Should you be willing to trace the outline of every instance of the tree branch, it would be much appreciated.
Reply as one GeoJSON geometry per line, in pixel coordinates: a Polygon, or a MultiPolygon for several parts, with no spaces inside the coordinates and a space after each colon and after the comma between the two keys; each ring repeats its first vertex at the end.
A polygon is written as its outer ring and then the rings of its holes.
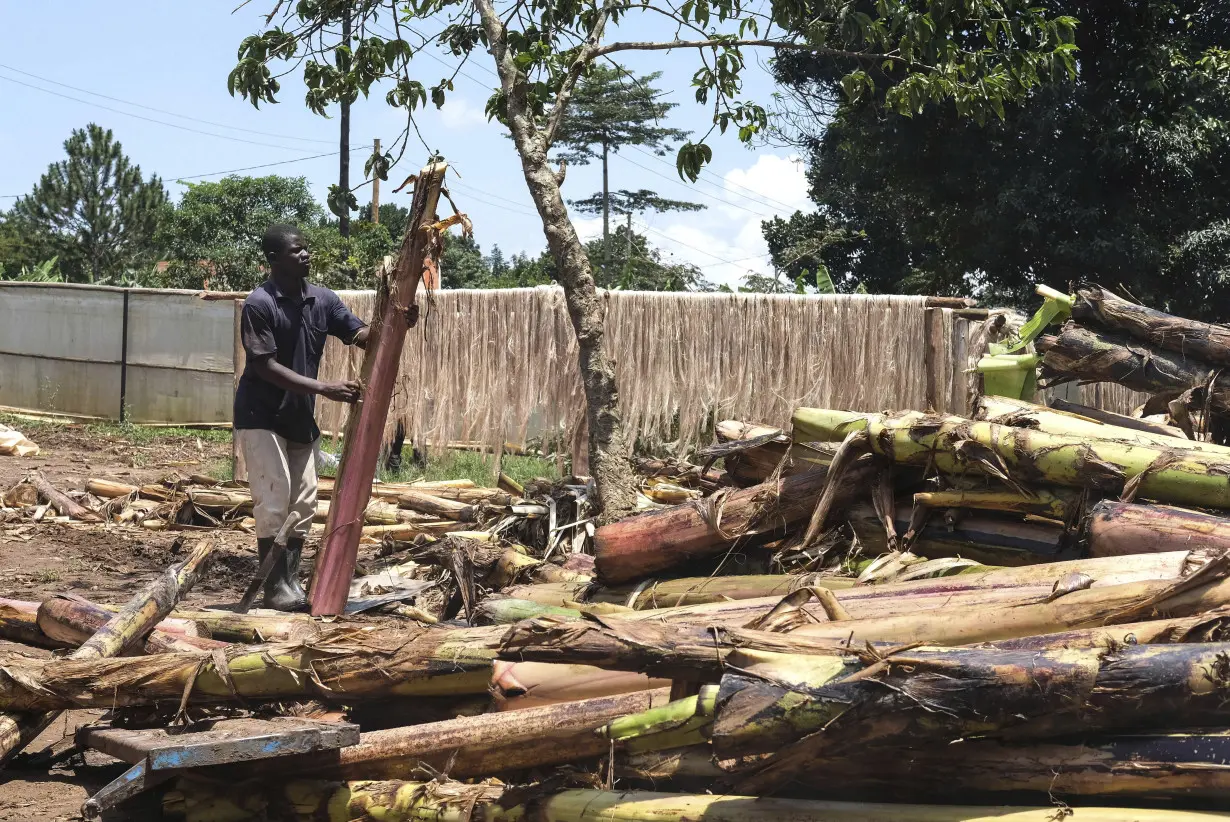
{"type": "Polygon", "coordinates": [[[544,150],[549,150],[555,135],[566,111],[567,103],[574,88],[585,68],[597,55],[600,50],[597,45],[601,40],[611,10],[615,5],[614,0],[607,0],[602,7],[588,36],[586,44],[569,70],[557,93],[553,110],[543,133],[544,150]]]}
{"type": "Polygon", "coordinates": [[[753,46],[809,52],[824,56],[855,59],[875,60],[879,61],[888,60],[914,67],[932,69],[932,67],[906,60],[898,55],[889,53],[855,52],[815,46],[805,43],[785,40],[759,39],[714,38],[700,41],[637,41],[617,42],[589,50],[585,56],[589,61],[608,54],[623,51],[652,51],[693,48],[699,49],[720,46],[753,46]]]}

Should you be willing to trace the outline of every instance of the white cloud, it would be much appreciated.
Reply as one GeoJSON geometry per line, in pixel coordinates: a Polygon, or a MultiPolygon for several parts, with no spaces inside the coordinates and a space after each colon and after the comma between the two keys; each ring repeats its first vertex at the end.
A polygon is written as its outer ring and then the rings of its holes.
{"type": "Polygon", "coordinates": [[[453,95],[448,98],[443,107],[439,110],[440,122],[446,129],[467,129],[477,126],[482,126],[486,124],[487,120],[482,107],[477,106],[464,97],[453,95]]]}
{"type": "Polygon", "coordinates": [[[749,273],[772,274],[767,245],[762,237],[761,222],[774,216],[788,217],[795,211],[815,208],[806,195],[808,187],[803,164],[798,157],[760,153],[748,168],[730,170],[724,175],[722,184],[712,183],[703,189],[724,202],[699,212],[651,218],[648,233],[651,242],[674,260],[691,263],[699,267],[707,279],[716,284],[736,285],[749,273]]]}

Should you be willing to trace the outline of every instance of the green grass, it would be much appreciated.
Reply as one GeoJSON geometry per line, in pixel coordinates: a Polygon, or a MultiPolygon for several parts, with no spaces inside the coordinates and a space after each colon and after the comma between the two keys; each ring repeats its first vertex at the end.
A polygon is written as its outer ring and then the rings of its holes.
{"type": "MultiPolygon", "coordinates": [[[[141,445],[164,439],[199,439],[204,442],[231,443],[231,432],[230,428],[206,428],[194,429],[175,427],[163,427],[105,421],[83,423],[81,429],[87,434],[109,439],[123,439],[133,444],[141,445]]],[[[62,429],[67,423],[54,420],[38,420],[0,413],[0,423],[20,430],[29,438],[37,442],[37,435],[41,432],[53,432],[62,429]]]]}
{"type": "MultiPolygon", "coordinates": [[[[443,451],[430,456],[425,471],[404,461],[401,471],[390,472],[382,468],[379,475],[383,482],[408,482],[422,479],[429,481],[460,479],[471,479],[477,486],[489,487],[495,485],[494,462],[492,456],[470,451],[443,451]]],[[[505,474],[522,485],[537,478],[555,479],[559,476],[554,462],[538,457],[507,454],[503,457],[502,469],[505,474]]]]}
{"type": "Polygon", "coordinates": [[[202,473],[221,482],[229,482],[234,479],[234,465],[231,459],[213,460],[205,466],[202,473]]]}
{"type": "MultiPolygon", "coordinates": [[[[470,451],[432,451],[425,471],[409,463],[409,448],[402,469],[392,473],[381,466],[378,476],[384,482],[408,482],[422,479],[430,481],[458,479],[469,479],[479,486],[495,486],[494,463],[492,456],[470,451]]],[[[80,431],[100,439],[121,439],[136,445],[144,445],[161,440],[198,439],[205,442],[230,444],[232,433],[229,428],[212,428],[192,429],[173,427],[157,427],[115,422],[92,422],[83,424],[80,431]]],[[[559,479],[555,461],[539,457],[507,454],[503,457],[502,471],[521,485],[538,478],[559,479]]],[[[16,428],[37,443],[40,433],[63,429],[65,422],[28,419],[0,413],[0,423],[16,428]]],[[[212,460],[201,472],[222,481],[233,479],[233,467],[229,459],[212,460]]],[[[336,453],[334,443],[324,442],[324,450],[336,453]]]]}

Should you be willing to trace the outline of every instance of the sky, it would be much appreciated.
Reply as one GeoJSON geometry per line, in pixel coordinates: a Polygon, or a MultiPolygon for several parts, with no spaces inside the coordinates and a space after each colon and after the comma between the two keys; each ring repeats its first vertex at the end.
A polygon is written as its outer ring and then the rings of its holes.
{"type": "MultiPolygon", "coordinates": [[[[221,178],[224,172],[304,176],[321,203],[337,174],[338,121],[311,114],[303,104],[303,84],[295,75],[284,78],[278,104],[257,109],[227,93],[226,80],[242,38],[260,30],[273,0],[255,0],[236,11],[239,0],[180,2],[142,0],[108,3],[65,0],[55,3],[0,0],[0,210],[31,190],[49,164],[63,158],[63,143],[73,130],[92,121],[112,130],[127,154],[147,174],[159,174],[177,201],[186,181],[221,178]],[[54,31],[54,41],[31,33],[54,31]]],[[[760,228],[761,220],[811,209],[800,159],[788,149],[744,148],[733,135],[711,137],[715,157],[698,184],[683,183],[676,174],[673,155],[662,158],[640,148],[625,149],[611,161],[611,189],[654,189],[665,197],[703,202],[709,208],[696,213],[645,215],[634,224],[671,261],[695,263],[715,283],[734,284],[749,272],[772,273],[760,228]]],[[[536,256],[545,246],[541,225],[527,191],[516,153],[503,127],[482,117],[486,100],[497,83],[489,55],[475,52],[442,111],[430,106],[418,119],[425,141],[450,162],[450,188],[459,207],[471,217],[484,254],[497,244],[507,256],[521,251],[536,256]]],[[[702,134],[710,127],[712,109],[695,103],[690,78],[698,65],[694,52],[629,54],[622,62],[635,72],[664,71],[657,85],[677,104],[666,124],[702,134]]],[[[351,147],[379,138],[386,147],[401,133],[405,115],[384,103],[384,90],[352,106],[351,147]]],[[[382,201],[409,205],[409,197],[390,190],[422,165],[428,151],[414,142],[381,191],[382,201]]],[[[569,168],[563,192],[567,199],[582,199],[601,189],[600,165],[569,168]]],[[[427,50],[415,57],[416,77],[428,87],[452,72],[453,58],[427,50]]],[[[773,86],[764,68],[749,60],[744,96],[768,104],[773,86]]],[[[638,22],[617,33],[620,39],[662,39],[666,33],[638,22]]],[[[575,215],[574,222],[585,239],[601,235],[601,219],[575,215]]],[[[361,178],[366,150],[352,152],[351,185],[361,178]]],[[[370,197],[370,188],[356,192],[361,202],[370,197]]]]}

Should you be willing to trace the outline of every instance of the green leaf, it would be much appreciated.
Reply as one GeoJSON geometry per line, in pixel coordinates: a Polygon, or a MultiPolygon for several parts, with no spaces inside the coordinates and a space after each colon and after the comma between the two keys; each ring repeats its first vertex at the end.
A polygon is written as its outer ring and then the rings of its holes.
{"type": "Polygon", "coordinates": [[[817,267],[815,275],[815,281],[817,293],[827,295],[837,294],[836,288],[832,281],[828,268],[822,264],[817,267]]]}

